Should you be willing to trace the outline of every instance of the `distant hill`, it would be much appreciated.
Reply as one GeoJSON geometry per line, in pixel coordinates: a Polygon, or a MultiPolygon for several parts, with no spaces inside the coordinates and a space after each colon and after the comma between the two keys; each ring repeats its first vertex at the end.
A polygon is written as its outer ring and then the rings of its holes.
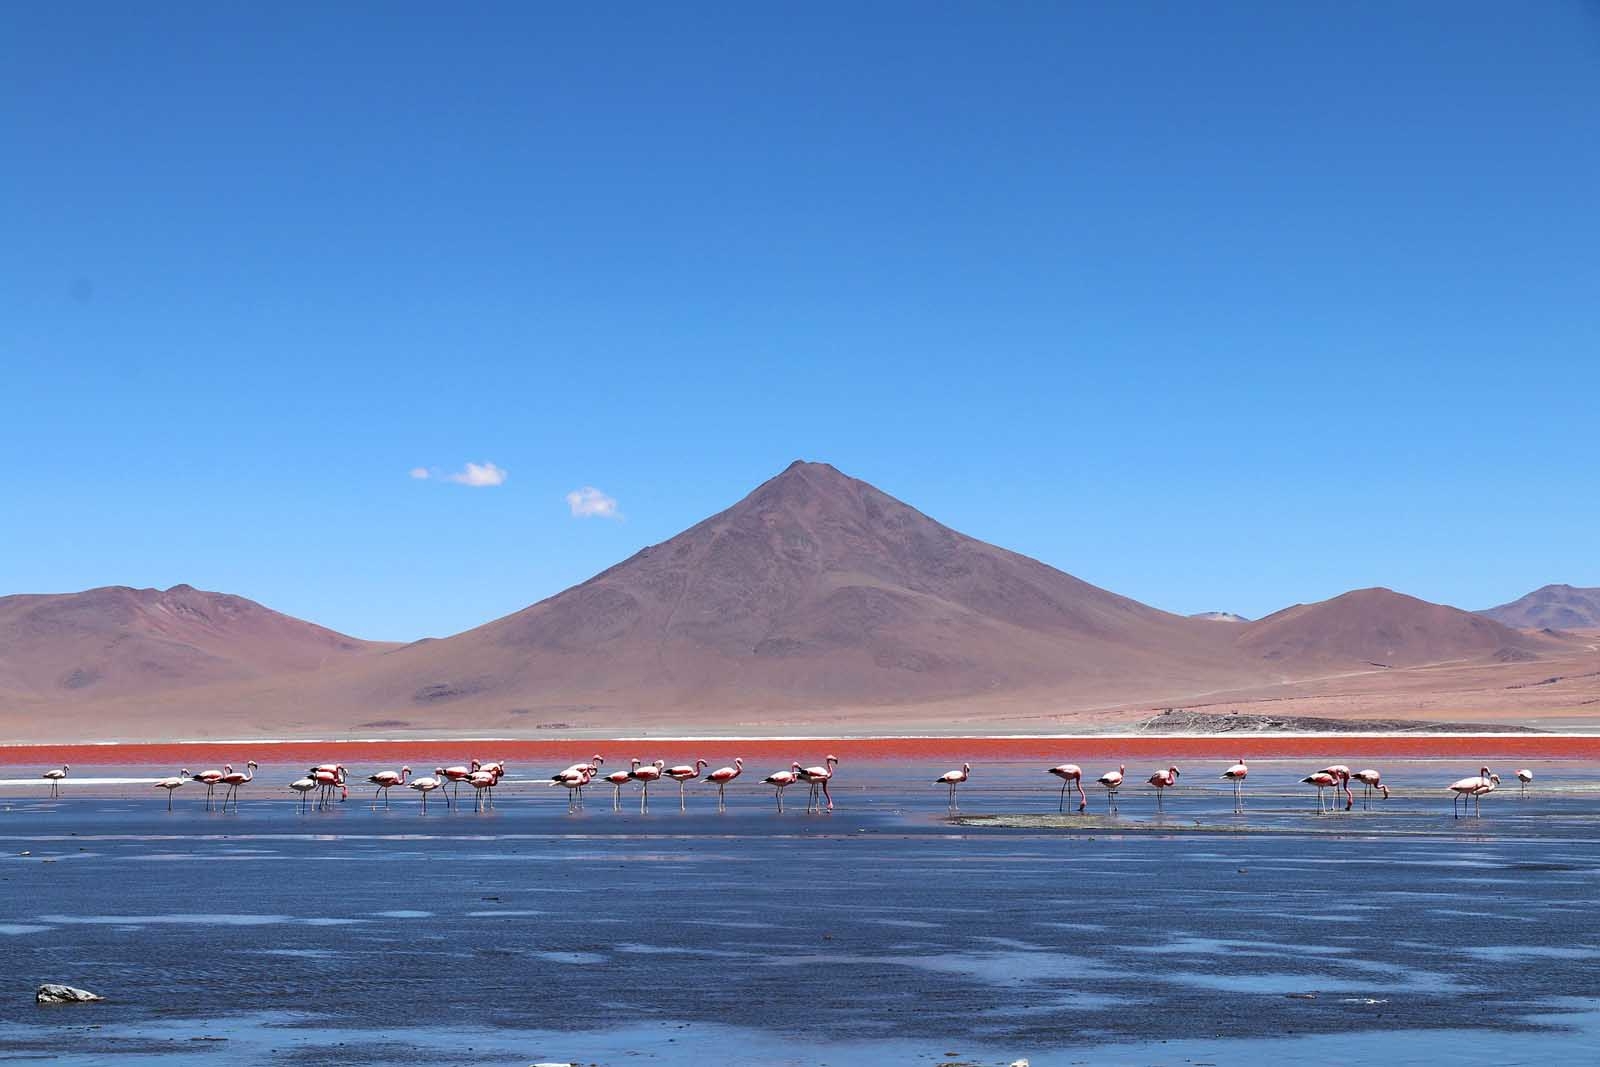
{"type": "Polygon", "coordinates": [[[1409,667],[1447,662],[1490,659],[1505,662],[1532,659],[1554,646],[1539,637],[1522,633],[1482,616],[1378,587],[1350,592],[1319,603],[1296,605],[1244,626],[1238,641],[1240,648],[1293,674],[1306,675],[1322,670],[1368,666],[1409,667]]]}
{"type": "Polygon", "coordinates": [[[1251,621],[1246,617],[1233,613],[1221,611],[1211,611],[1193,614],[1187,617],[1192,619],[1215,622],[1238,623],[1245,623],[1251,621]]]}
{"type": "Polygon", "coordinates": [[[182,688],[308,671],[384,648],[275,612],[245,598],[178,585],[166,590],[111,586],[64,594],[28,594],[0,597],[0,692],[36,700],[73,702],[156,694],[182,688]]]}
{"type": "Polygon", "coordinates": [[[1563,584],[1551,584],[1536,590],[1512,602],[1484,610],[1480,614],[1508,626],[1531,629],[1600,629],[1600,588],[1584,588],[1563,584]]]}

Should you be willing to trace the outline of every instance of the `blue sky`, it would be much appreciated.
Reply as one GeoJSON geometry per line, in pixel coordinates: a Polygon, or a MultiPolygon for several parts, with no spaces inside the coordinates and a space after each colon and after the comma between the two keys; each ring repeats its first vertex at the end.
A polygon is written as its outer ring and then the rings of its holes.
{"type": "Polygon", "coordinates": [[[1171,611],[1230,609],[1253,615],[1377,583],[1470,608],[1491,605],[1553,580],[1600,586],[1600,212],[1600,7],[1455,3],[574,5],[314,4],[10,5],[0,17],[0,472],[0,593],[187,582],[237,593],[365,637],[404,639],[459,630],[530,604],[722,508],[796,458],[829,461],[957,527],[1171,611]],[[591,486],[619,513],[575,517],[566,495],[591,486]]]}

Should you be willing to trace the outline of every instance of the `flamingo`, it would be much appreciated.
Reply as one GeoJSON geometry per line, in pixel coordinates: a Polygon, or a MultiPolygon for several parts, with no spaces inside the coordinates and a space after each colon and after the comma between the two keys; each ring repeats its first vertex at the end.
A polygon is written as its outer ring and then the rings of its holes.
{"type": "Polygon", "coordinates": [[[319,783],[314,777],[304,777],[289,783],[288,787],[299,794],[299,805],[302,812],[306,811],[310,792],[319,788],[319,783]]]}
{"type": "Polygon", "coordinates": [[[741,775],[743,766],[741,758],[736,758],[733,766],[726,766],[710,772],[702,781],[715,783],[718,788],[718,812],[726,812],[725,795],[726,785],[741,775]]]}
{"type": "Polygon", "coordinates": [[[1516,770],[1515,775],[1519,782],[1519,795],[1525,797],[1527,794],[1527,785],[1533,781],[1534,775],[1531,769],[1525,768],[1516,770]]]}
{"type": "Polygon", "coordinates": [[[1147,779],[1148,784],[1156,789],[1158,804],[1158,811],[1162,810],[1162,800],[1165,789],[1174,786],[1181,773],[1176,766],[1170,766],[1165,772],[1156,772],[1147,779]]]}
{"type": "Polygon", "coordinates": [[[783,791],[799,780],[799,775],[792,769],[773,773],[762,781],[775,787],[775,796],[778,814],[783,814],[783,791]]]}
{"type": "Polygon", "coordinates": [[[174,790],[183,786],[189,778],[189,773],[188,769],[182,769],[177,776],[166,777],[155,782],[153,787],[165,789],[167,793],[167,810],[172,811],[172,794],[174,790]]]}
{"type": "Polygon", "coordinates": [[[60,768],[44,772],[42,776],[49,784],[51,797],[59,797],[59,789],[61,781],[66,778],[70,766],[64,763],[60,768]]]}
{"type": "Polygon", "coordinates": [[[1317,790],[1318,814],[1325,814],[1327,810],[1324,805],[1323,789],[1332,788],[1337,792],[1340,785],[1340,777],[1328,771],[1320,771],[1299,780],[1305,784],[1312,784],[1317,790]]]}
{"type": "Polygon", "coordinates": [[[1480,767],[1479,775],[1461,779],[1449,785],[1447,789],[1453,792],[1453,817],[1460,818],[1457,803],[1470,796],[1475,801],[1475,816],[1481,814],[1479,800],[1484,793],[1492,791],[1497,782],[1488,767],[1480,767]]]}
{"type": "Polygon", "coordinates": [[[1067,763],[1050,768],[1047,772],[1063,780],[1060,795],[1059,811],[1064,812],[1065,808],[1065,798],[1069,789],[1073,784],[1077,785],[1079,797],[1078,812],[1086,810],[1086,796],[1083,791],[1082,784],[1082,771],[1078,765],[1067,763]]]}
{"type": "Polygon", "coordinates": [[[815,811],[821,813],[823,809],[820,803],[818,793],[820,788],[821,797],[826,799],[826,810],[831,813],[833,806],[828,785],[834,773],[834,767],[840,762],[837,756],[827,755],[823,766],[815,766],[802,769],[798,763],[793,763],[791,768],[798,777],[810,782],[811,790],[807,812],[815,811]]]}
{"type": "Polygon", "coordinates": [[[663,776],[664,760],[659,759],[648,765],[642,765],[640,760],[634,758],[632,767],[629,773],[632,778],[641,783],[641,814],[646,813],[648,805],[648,788],[651,783],[657,781],[663,776]]]}
{"type": "Polygon", "coordinates": [[[554,785],[560,785],[568,789],[569,793],[568,813],[575,811],[581,804],[582,789],[590,781],[593,771],[588,765],[583,765],[583,769],[565,773],[549,784],[554,785]]]}
{"type": "Polygon", "coordinates": [[[551,784],[561,784],[566,777],[576,773],[585,775],[585,779],[577,788],[577,796],[581,803],[582,787],[587,786],[604,762],[603,756],[596,754],[586,763],[574,763],[550,778],[551,784]]]}
{"type": "Polygon", "coordinates": [[[958,785],[967,781],[970,773],[970,764],[963,763],[961,769],[948,771],[935,780],[935,784],[942,784],[948,786],[948,810],[953,811],[960,810],[956,798],[956,790],[958,785]]]}
{"type": "Polygon", "coordinates": [[[468,779],[470,775],[480,769],[479,761],[475,759],[468,764],[436,769],[436,773],[442,776],[454,785],[454,800],[459,801],[459,785],[468,779]]]}
{"type": "Polygon", "coordinates": [[[1108,810],[1113,813],[1117,811],[1116,795],[1123,783],[1126,769],[1125,765],[1121,765],[1118,770],[1108,772],[1098,778],[1097,783],[1106,789],[1107,794],[1108,810]]]}
{"type": "Polygon", "coordinates": [[[495,774],[486,770],[473,771],[466,781],[474,788],[475,811],[480,811],[487,807],[493,807],[493,789],[498,780],[495,774]]]}
{"type": "Polygon", "coordinates": [[[686,810],[684,787],[686,783],[698,777],[701,769],[708,765],[708,761],[698,758],[693,766],[685,765],[680,765],[665,769],[664,775],[678,782],[680,793],[680,813],[686,810]]]}
{"type": "Polygon", "coordinates": [[[204,784],[206,788],[206,809],[211,810],[215,786],[221,782],[226,773],[231,773],[231,765],[225,765],[225,770],[212,769],[199,772],[191,776],[191,780],[204,784]]]}
{"type": "Polygon", "coordinates": [[[1353,808],[1353,795],[1348,786],[1353,776],[1349,767],[1342,765],[1331,765],[1322,769],[1320,773],[1331,774],[1345,790],[1347,801],[1346,810],[1353,808]]]}
{"type": "Polygon", "coordinates": [[[613,785],[613,811],[620,811],[620,788],[632,779],[631,771],[615,771],[605,776],[605,781],[613,785]]]}
{"type": "MultiPolygon", "coordinates": [[[[428,796],[432,791],[443,788],[444,782],[442,777],[420,777],[412,780],[408,783],[408,787],[421,793],[422,811],[425,815],[428,796]]],[[[447,793],[444,799],[449,807],[449,798],[447,793]]]]}
{"type": "Polygon", "coordinates": [[[341,764],[325,764],[311,769],[309,773],[319,788],[318,807],[325,807],[331,803],[334,791],[339,789],[341,802],[348,798],[348,788],[346,778],[347,771],[341,764]]]}
{"type": "Polygon", "coordinates": [[[1380,772],[1374,769],[1365,769],[1354,773],[1353,778],[1364,783],[1364,808],[1370,807],[1370,799],[1374,791],[1381,792],[1383,799],[1387,800],[1390,792],[1388,786],[1382,783],[1380,772]]]}
{"type": "Polygon", "coordinates": [[[406,785],[412,770],[409,766],[404,766],[398,774],[393,771],[382,771],[369,776],[368,781],[376,786],[372,806],[375,811],[379,792],[383,794],[384,804],[386,811],[389,806],[389,789],[398,785],[406,785]]]}
{"type": "Polygon", "coordinates": [[[237,811],[239,786],[253,781],[254,771],[259,768],[255,760],[248,760],[246,766],[246,771],[242,773],[234,771],[230,765],[225,768],[226,772],[219,782],[227,786],[222,803],[222,811],[226,811],[230,797],[237,811]]]}
{"type": "Polygon", "coordinates": [[[1248,768],[1242,756],[1236,764],[1229,767],[1220,775],[1221,779],[1232,782],[1235,804],[1234,813],[1242,813],[1244,809],[1243,786],[1248,774],[1248,768]]]}

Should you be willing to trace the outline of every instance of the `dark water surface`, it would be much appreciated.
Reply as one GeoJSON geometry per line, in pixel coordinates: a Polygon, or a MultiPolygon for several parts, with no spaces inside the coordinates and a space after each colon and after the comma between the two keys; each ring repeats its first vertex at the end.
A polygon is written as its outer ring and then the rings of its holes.
{"type": "MultiPolygon", "coordinates": [[[[675,785],[652,788],[652,813],[641,817],[631,788],[613,814],[609,787],[592,788],[585,813],[568,815],[564,794],[512,773],[492,812],[418,810],[415,793],[395,789],[391,810],[373,812],[361,790],[330,810],[300,815],[283,786],[300,768],[263,767],[236,815],[204,812],[202,787],[180,789],[173,813],[150,785],[86,780],[157,777],[165,767],[76,768],[59,801],[47,798],[28,768],[0,768],[0,1062],[100,1063],[105,1061],[391,1063],[795,1063],[1267,1064],[1286,1058],[1436,1063],[1449,1053],[1506,1063],[1600,1062],[1600,769],[1586,764],[1536,764],[1536,791],[1519,799],[1514,781],[1483,803],[1483,819],[1454,821],[1442,785],[1476,768],[1421,761],[1384,767],[1394,798],[1319,818],[1301,764],[1252,764],[1247,815],[1235,816],[1218,768],[1192,766],[1157,818],[1149,791],[1129,785],[1114,824],[1091,787],[1091,813],[1077,830],[971,828],[948,823],[936,766],[877,763],[840,767],[832,816],[805,816],[802,786],[778,817],[754,767],[729,791],[730,813],[717,816],[710,787],[690,786],[689,814],[679,814],[675,785]],[[40,1008],[31,995],[42,981],[68,982],[106,995],[106,1003],[40,1008]]],[[[977,766],[961,795],[965,812],[1055,812],[1058,795],[1037,763],[977,766]]]]}

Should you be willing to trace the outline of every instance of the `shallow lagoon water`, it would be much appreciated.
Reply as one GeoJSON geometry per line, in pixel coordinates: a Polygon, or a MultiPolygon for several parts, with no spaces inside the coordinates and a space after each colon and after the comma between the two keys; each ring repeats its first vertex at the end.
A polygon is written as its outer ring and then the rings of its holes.
{"type": "MultiPolygon", "coordinates": [[[[14,767],[0,786],[0,1063],[303,1061],[357,1065],[429,1058],[442,1063],[967,1063],[1272,1064],[1288,1056],[1427,1064],[1455,1052],[1504,1063],[1600,1060],[1600,892],[1600,767],[1549,764],[1526,801],[1510,786],[1486,801],[1482,820],[1453,820],[1439,785],[1476,768],[1427,761],[1384,766],[1397,795],[1353,812],[1317,817],[1312,792],[1293,781],[1315,766],[1253,762],[1245,816],[1233,816],[1229,789],[1193,766],[1157,816],[1147,790],[1125,788],[1116,820],[1091,788],[1091,813],[1024,830],[952,825],[931,764],[857,763],[840,769],[833,816],[805,816],[803,789],[793,789],[779,818],[755,768],[729,790],[729,814],[717,816],[709,787],[690,787],[689,813],[679,814],[675,785],[652,789],[652,814],[611,810],[609,789],[592,789],[585,812],[569,816],[563,792],[512,775],[491,812],[418,810],[415,794],[396,790],[386,813],[359,792],[329,811],[299,814],[283,786],[300,768],[264,766],[235,814],[203,811],[203,789],[180,789],[170,815],[159,790],[115,781],[73,782],[53,801],[14,767]],[[31,990],[42,981],[66,981],[107,995],[104,1004],[36,1008],[31,990]]],[[[979,765],[960,796],[964,813],[1056,813],[1057,792],[1038,764],[979,765]]],[[[95,767],[97,778],[157,778],[169,768],[95,767]]]]}

